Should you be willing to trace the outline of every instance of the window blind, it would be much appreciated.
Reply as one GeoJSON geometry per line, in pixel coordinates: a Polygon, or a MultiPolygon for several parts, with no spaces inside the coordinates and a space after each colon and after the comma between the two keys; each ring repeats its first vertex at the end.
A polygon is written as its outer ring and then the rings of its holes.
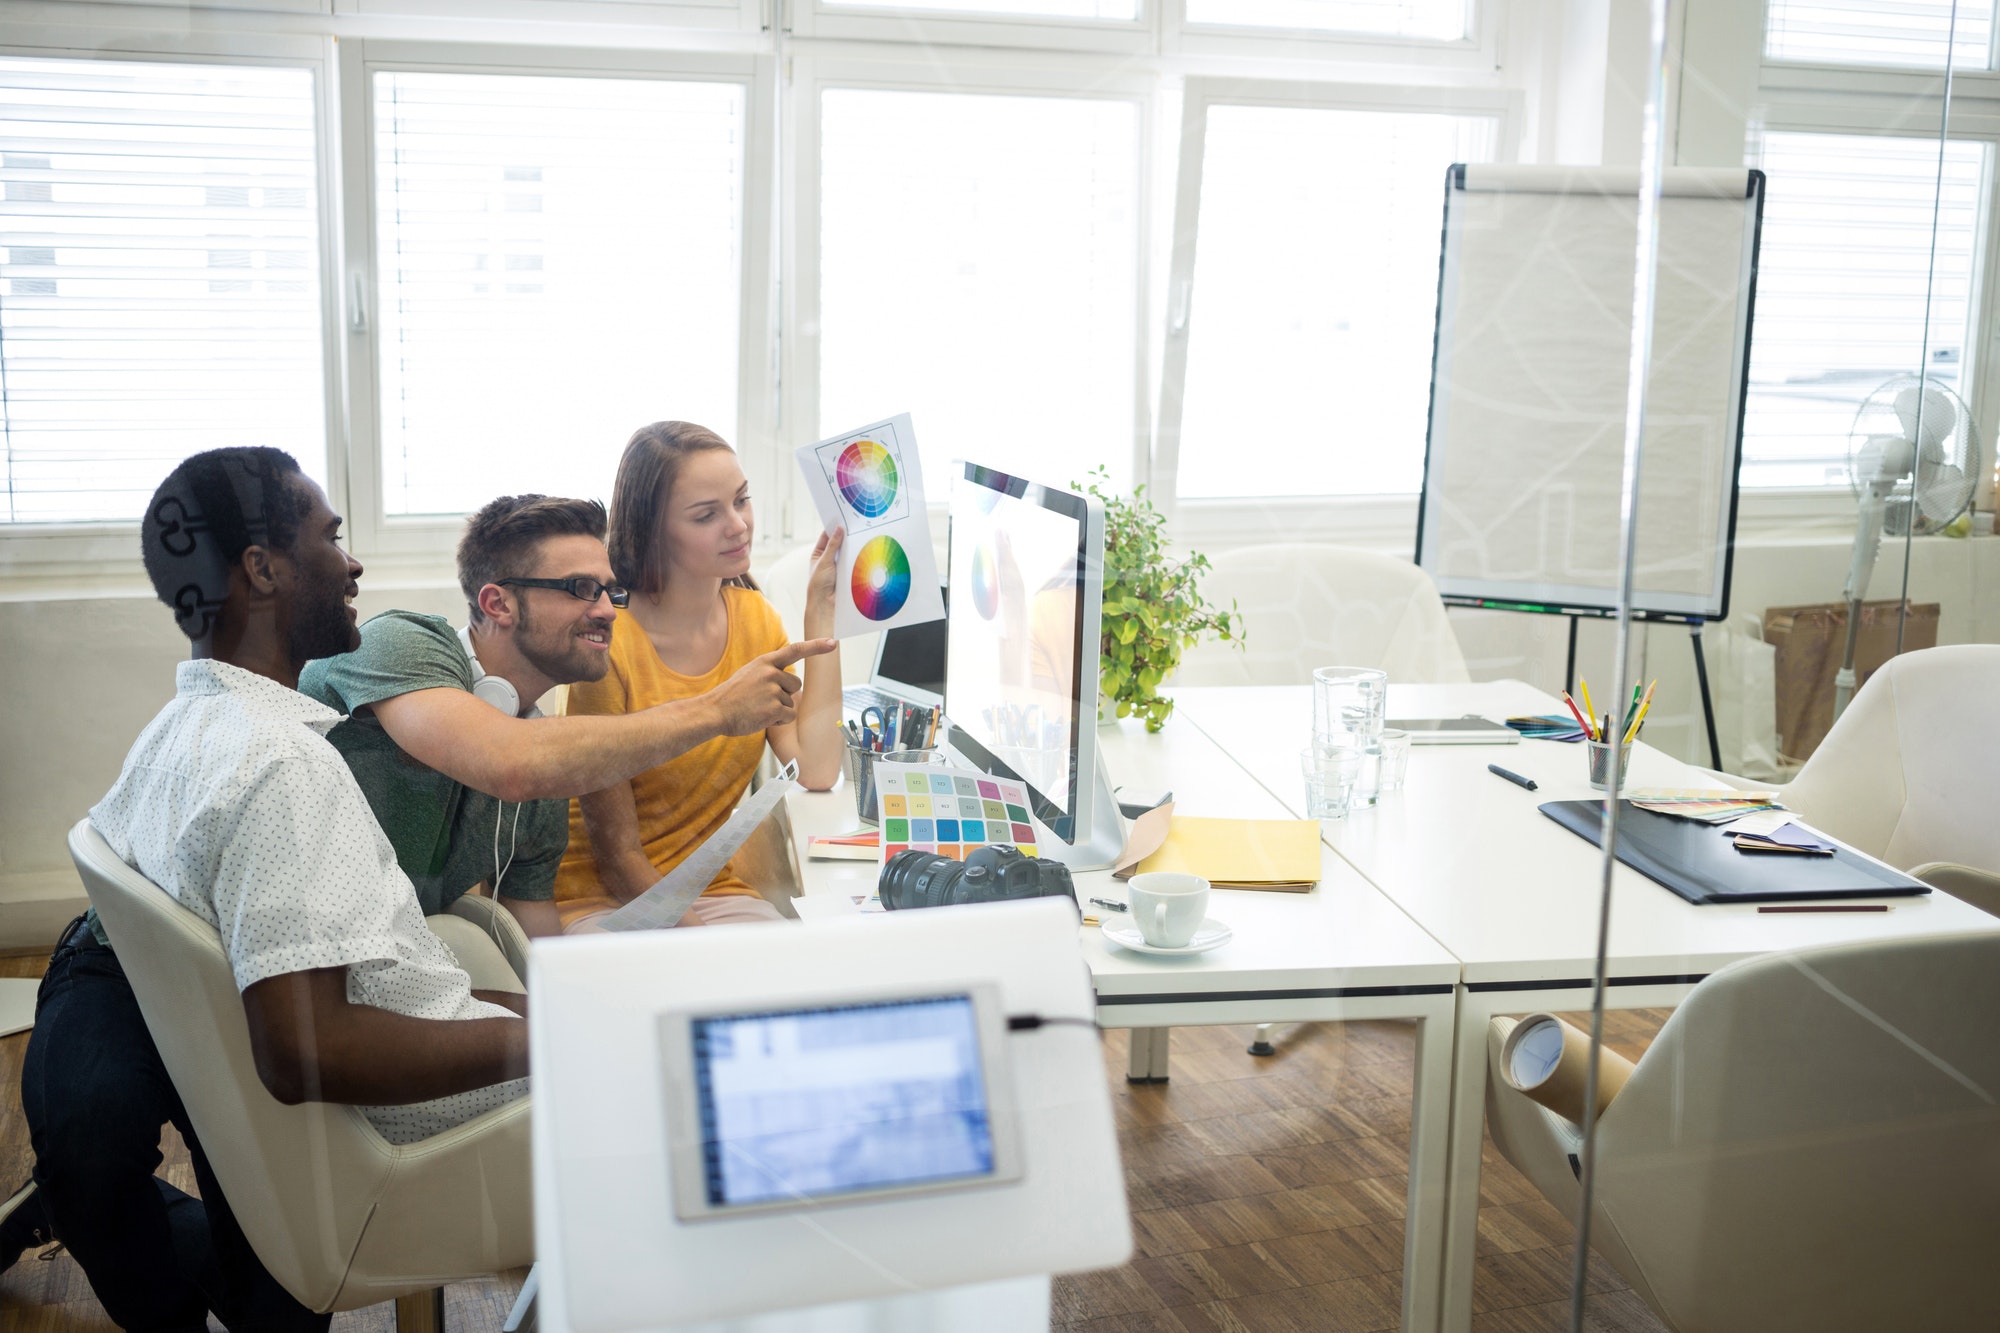
{"type": "MultiPolygon", "coordinates": [[[[1936,140],[1767,131],[1758,148],[1758,162],[1768,174],[1741,472],[1744,487],[1845,485],[1849,433],[1861,401],[1891,376],[1916,372],[1924,355],[1925,305],[1939,156],[1936,140]]],[[[1946,153],[1934,289],[1930,293],[1930,372],[1941,384],[1966,396],[1969,299],[1987,145],[1952,141],[1946,153]]]]}
{"type": "Polygon", "coordinates": [[[1134,103],[1112,100],[834,89],[822,94],[819,426],[823,436],[903,411],[912,412],[925,470],[942,497],[946,465],[954,458],[984,461],[1041,480],[1065,484],[1102,462],[1121,480],[1131,469],[1136,392],[1138,114],[1134,103]]]}
{"type": "Polygon", "coordinates": [[[861,9],[980,15],[990,17],[1122,20],[1130,21],[1138,17],[1138,0],[819,0],[826,9],[861,9]]]}
{"type": "Polygon", "coordinates": [[[1443,181],[1451,162],[1491,160],[1498,122],[1490,116],[1224,105],[1209,108],[1205,137],[1177,489],[1185,497],[1415,493],[1422,481],[1437,298],[1443,181]]]}
{"type": "Polygon", "coordinates": [[[272,445],[291,453],[322,482],[326,468],[312,74],[301,69],[0,57],[0,440],[0,522],[31,523],[136,519],[164,474],[190,453],[226,445],[272,445]]]}
{"type": "Polygon", "coordinates": [[[1442,41],[1463,40],[1471,31],[1471,4],[1466,0],[1186,0],[1186,21],[1191,25],[1225,25],[1415,38],[1442,41]]]}
{"type": "Polygon", "coordinates": [[[497,495],[530,491],[607,499],[623,444],[637,427],[659,419],[694,420],[733,441],[737,425],[745,95],[739,83],[378,71],[373,84],[382,492],[387,515],[446,514],[470,511],[497,495]]]}
{"type": "Polygon", "coordinates": [[[1773,60],[1857,65],[1944,68],[1948,49],[1954,69],[1985,69],[1989,66],[1994,0],[1929,0],[1768,0],[1766,19],[1766,57],[1773,60]]]}

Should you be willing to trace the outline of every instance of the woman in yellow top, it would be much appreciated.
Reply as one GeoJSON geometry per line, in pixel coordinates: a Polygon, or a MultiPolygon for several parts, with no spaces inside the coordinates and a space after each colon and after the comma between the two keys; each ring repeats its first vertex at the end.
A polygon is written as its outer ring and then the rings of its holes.
{"type": "MultiPolygon", "coordinates": [[[[618,612],[605,677],[571,686],[566,710],[573,714],[622,714],[705,693],[762,654],[784,647],[788,638],[778,613],[748,577],[754,522],[748,483],[732,449],[714,433],[686,422],[660,422],[639,429],[625,448],[616,478],[609,520],[608,555],[619,582],[631,590],[630,604],[618,612]]],[[[572,801],[570,841],[555,884],[556,900],[565,930],[584,928],[652,886],[718,830],[741,799],[768,741],[781,763],[797,759],[801,785],[818,790],[833,786],[841,765],[839,654],[830,652],[806,659],[793,722],[747,736],[714,738],[629,781],[572,801]]],[[[779,913],[726,864],[681,924],[687,925],[779,919],[779,913]]],[[[804,619],[808,638],[831,637],[838,531],[816,545],[804,619]]]]}

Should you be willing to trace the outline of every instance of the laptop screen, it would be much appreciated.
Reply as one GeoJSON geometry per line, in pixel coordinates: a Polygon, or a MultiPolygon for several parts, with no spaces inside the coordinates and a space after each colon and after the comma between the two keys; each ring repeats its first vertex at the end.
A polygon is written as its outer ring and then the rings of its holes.
{"type": "Polygon", "coordinates": [[[875,684],[917,690],[933,696],[942,696],[947,650],[947,620],[940,619],[891,629],[884,633],[874,679],[875,684]]]}

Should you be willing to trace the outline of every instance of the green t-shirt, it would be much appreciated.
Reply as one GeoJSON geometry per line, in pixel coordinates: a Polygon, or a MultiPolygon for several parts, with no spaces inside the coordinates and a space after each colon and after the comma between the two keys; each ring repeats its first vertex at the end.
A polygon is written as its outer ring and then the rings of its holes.
{"type": "Polygon", "coordinates": [[[472,666],[451,624],[442,617],[388,610],[361,626],[361,644],[354,652],[308,663],[300,674],[298,690],[350,716],[329,731],[328,738],[346,760],[428,915],[439,913],[475,884],[492,880],[503,865],[499,896],[521,900],[549,900],[568,837],[568,802],[557,798],[505,804],[415,760],[398,747],[371,712],[354,715],[376,702],[415,691],[437,688],[473,689],[472,666]]]}

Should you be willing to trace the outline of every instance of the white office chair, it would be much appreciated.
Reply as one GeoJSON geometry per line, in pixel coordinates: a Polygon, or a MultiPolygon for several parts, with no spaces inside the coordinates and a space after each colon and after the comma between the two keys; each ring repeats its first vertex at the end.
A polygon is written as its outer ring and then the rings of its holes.
{"type": "MultiPolygon", "coordinates": [[[[1671,1327],[1705,1333],[2000,1328],[2000,1270],[1992,1262],[2000,1216],[2000,930],[1986,934],[1918,937],[1771,954],[1722,969],[1697,986],[1669,1020],[1599,1122],[1592,1244],[1671,1327]]],[[[1501,1048],[1515,1020],[1500,1017],[1490,1024],[1487,1122],[1497,1147],[1565,1216],[1576,1216],[1578,1129],[1509,1087],[1501,1077],[1501,1048]]]]}
{"type": "Polygon", "coordinates": [[[1914,651],[1895,657],[1874,673],[1793,781],[1781,790],[1784,803],[1821,830],[2000,916],[2000,821],[1994,809],[1992,776],[2000,759],[2000,645],[1968,644],[1914,651]]]}
{"type": "MultiPolygon", "coordinates": [[[[533,1256],[528,1099],[524,1098],[413,1145],[389,1145],[353,1106],[319,1103],[285,1106],[272,1097],[257,1075],[240,994],[215,929],[119,859],[86,819],[69,833],[70,852],[126,973],[158,1050],[245,1235],[274,1279],[316,1312],[351,1310],[395,1298],[402,1333],[441,1325],[443,1284],[528,1264],[533,1256]]],[[[491,951],[475,975],[504,982],[513,972],[498,951],[491,951]]],[[[488,942],[483,930],[473,927],[455,943],[470,954],[488,942]]]]}
{"type": "Polygon", "coordinates": [[[1387,671],[1393,683],[1464,683],[1470,680],[1462,652],[1430,575],[1408,561],[1328,543],[1290,543],[1247,547],[1215,557],[1201,588],[1205,597],[1226,608],[1233,598],[1246,624],[1243,649],[1213,641],[1188,650],[1174,679],[1180,685],[1270,685],[1307,683],[1314,667],[1334,664],[1373,667],[1387,671]]]}

